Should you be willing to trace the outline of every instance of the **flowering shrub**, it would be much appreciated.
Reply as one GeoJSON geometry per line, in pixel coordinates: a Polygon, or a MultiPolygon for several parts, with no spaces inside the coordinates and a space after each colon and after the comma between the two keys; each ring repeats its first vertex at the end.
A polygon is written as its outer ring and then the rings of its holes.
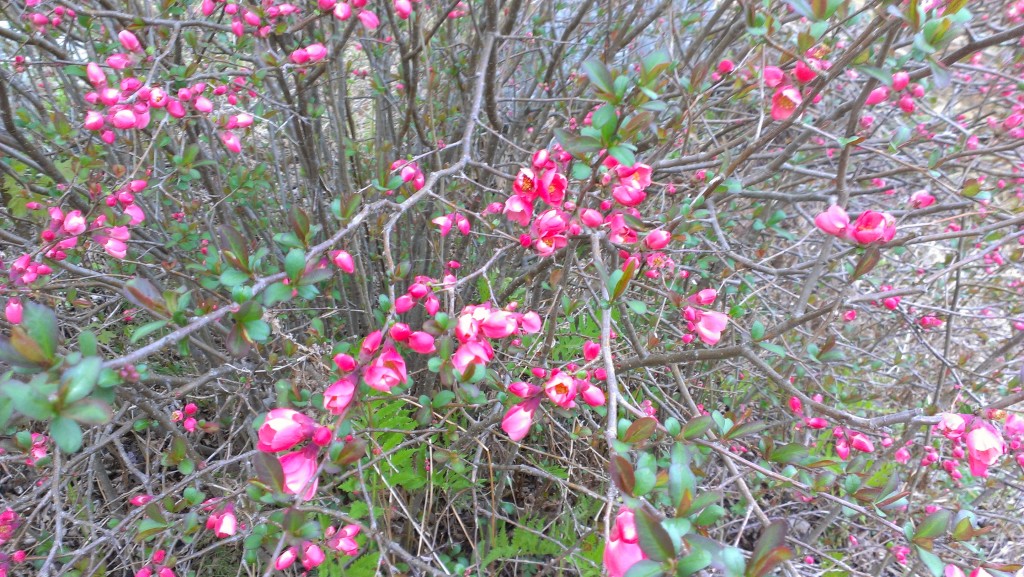
{"type": "Polygon", "coordinates": [[[255,574],[672,575],[1011,575],[1024,557],[1016,516],[1024,454],[1023,384],[1024,106],[1024,3],[960,0],[719,2],[486,0],[148,1],[132,3],[19,0],[0,8],[0,414],[0,574],[182,576],[255,574]]]}

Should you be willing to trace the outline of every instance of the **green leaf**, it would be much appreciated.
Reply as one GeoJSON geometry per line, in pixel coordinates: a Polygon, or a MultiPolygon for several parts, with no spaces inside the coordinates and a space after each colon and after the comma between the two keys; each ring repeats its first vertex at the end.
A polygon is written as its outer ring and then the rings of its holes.
{"type": "Polygon", "coordinates": [[[557,140],[567,152],[576,157],[581,157],[587,154],[598,152],[604,148],[600,141],[595,138],[587,136],[577,136],[557,127],[554,131],[557,140]]]}
{"type": "Polygon", "coordinates": [[[155,312],[162,315],[168,315],[167,304],[160,289],[147,279],[140,277],[135,277],[125,283],[125,295],[128,300],[137,305],[149,311],[155,312]]]}
{"type": "Polygon", "coordinates": [[[892,74],[880,68],[869,66],[857,66],[857,70],[866,74],[877,80],[884,85],[891,88],[893,83],[892,74]]]}
{"type": "Polygon", "coordinates": [[[676,549],[669,534],[664,529],[655,515],[642,507],[634,510],[634,517],[640,548],[651,560],[661,562],[675,557],[676,549]]]}
{"type": "Polygon", "coordinates": [[[270,307],[282,302],[285,302],[291,299],[293,295],[293,288],[290,286],[279,282],[271,285],[263,292],[263,299],[265,306],[270,307]]]}
{"type": "Polygon", "coordinates": [[[624,165],[631,166],[636,163],[635,155],[631,147],[625,144],[620,144],[610,147],[607,151],[609,155],[624,165]]]}
{"type": "Polygon", "coordinates": [[[600,131],[604,143],[610,144],[618,126],[618,117],[615,110],[615,107],[610,104],[605,104],[592,114],[591,119],[591,123],[593,127],[600,131]]]}
{"type": "Polygon", "coordinates": [[[595,86],[603,92],[609,95],[614,95],[614,80],[608,68],[601,61],[592,58],[583,64],[583,68],[591,82],[595,86]]]}
{"type": "Polygon", "coordinates": [[[51,363],[56,360],[56,353],[59,342],[58,322],[55,313],[47,307],[29,300],[23,306],[23,316],[22,323],[16,328],[24,328],[27,335],[38,347],[45,359],[51,363]]]}
{"type": "Polygon", "coordinates": [[[134,330],[130,339],[130,342],[134,344],[145,337],[163,328],[168,324],[168,320],[159,320],[147,323],[134,330]]]}
{"type": "Polygon", "coordinates": [[[34,420],[48,420],[56,416],[55,409],[43,393],[31,384],[9,381],[3,385],[2,390],[12,402],[15,410],[27,417],[34,420]]]}
{"type": "Polygon", "coordinates": [[[702,415],[689,421],[682,429],[682,435],[684,439],[693,440],[702,437],[709,430],[713,423],[713,418],[709,415],[702,415]]]}
{"type": "Polygon", "coordinates": [[[787,522],[779,520],[772,523],[765,529],[754,548],[746,573],[746,577],[762,577],[770,572],[775,567],[781,563],[793,557],[793,552],[785,543],[785,535],[788,529],[787,522]]]}
{"type": "Polygon", "coordinates": [[[108,423],[112,417],[112,411],[108,405],[97,399],[86,399],[74,404],[64,407],[61,413],[61,417],[65,417],[87,425],[100,425],[108,423]]]}
{"type": "Polygon", "coordinates": [[[436,394],[431,402],[431,406],[434,408],[441,408],[446,406],[452,402],[455,398],[455,393],[448,390],[443,390],[436,394]]]}
{"type": "Polygon", "coordinates": [[[244,330],[246,335],[251,341],[263,343],[270,337],[271,329],[269,324],[261,320],[252,320],[244,323],[244,330]]]}
{"type": "Polygon", "coordinates": [[[632,466],[629,461],[618,455],[613,455],[610,461],[610,476],[613,483],[621,492],[629,496],[634,496],[635,480],[635,475],[632,466]]]}
{"type": "Polygon", "coordinates": [[[724,438],[730,440],[739,438],[748,435],[760,432],[767,429],[770,425],[768,423],[760,422],[750,422],[748,423],[740,424],[733,426],[730,430],[725,433],[724,438]]]}
{"type": "Polygon", "coordinates": [[[102,360],[98,357],[87,357],[74,366],[64,372],[62,379],[65,383],[65,390],[62,400],[66,403],[73,403],[88,396],[95,386],[102,369],[102,360]]]}
{"type": "Polygon", "coordinates": [[[288,253],[285,259],[285,271],[292,284],[297,284],[305,268],[305,254],[303,250],[299,249],[291,249],[288,253]]]}
{"type": "Polygon", "coordinates": [[[639,561],[630,567],[630,569],[625,573],[624,577],[661,577],[665,575],[664,571],[661,564],[650,560],[645,559],[639,561]]]}
{"type": "Polygon", "coordinates": [[[952,514],[950,510],[941,509],[930,515],[922,522],[913,535],[913,539],[916,541],[920,539],[933,539],[945,534],[950,519],[952,514]]]}
{"type": "Polygon", "coordinates": [[[757,320],[752,323],[750,331],[751,339],[755,341],[759,341],[764,337],[765,331],[765,327],[763,323],[757,320]]]}
{"type": "Polygon", "coordinates": [[[759,342],[758,346],[774,354],[785,358],[788,354],[785,348],[779,345],[772,343],[763,342],[759,342]]]}
{"type": "Polygon", "coordinates": [[[979,195],[980,189],[980,185],[978,179],[972,178],[964,182],[961,192],[962,195],[969,198],[973,198],[979,195]]]}
{"type": "Polygon", "coordinates": [[[918,546],[915,547],[918,556],[923,563],[935,577],[942,577],[944,573],[945,564],[937,555],[918,546]]]}
{"type": "Polygon", "coordinates": [[[61,450],[66,453],[73,453],[78,451],[82,445],[82,430],[78,423],[71,419],[61,416],[57,416],[50,422],[50,435],[61,450]]]}
{"type": "Polygon", "coordinates": [[[257,479],[263,484],[278,493],[283,492],[285,477],[279,461],[276,457],[268,453],[263,452],[259,452],[254,456],[253,463],[257,479]]]}
{"type": "Polygon", "coordinates": [[[712,562],[713,558],[710,552],[698,546],[694,545],[691,549],[690,553],[679,560],[676,576],[687,576],[696,573],[709,566],[712,562]]]}
{"type": "Polygon", "coordinates": [[[134,540],[137,542],[141,542],[162,532],[168,527],[165,524],[153,519],[142,519],[137,526],[137,531],[134,540]]]}
{"type": "Polygon", "coordinates": [[[226,287],[231,288],[242,285],[249,279],[249,275],[234,268],[226,268],[219,277],[219,282],[226,287]]]}
{"type": "Polygon", "coordinates": [[[649,439],[656,429],[657,425],[657,420],[652,417],[644,417],[632,423],[627,430],[623,437],[623,441],[629,443],[635,443],[649,439]]]}

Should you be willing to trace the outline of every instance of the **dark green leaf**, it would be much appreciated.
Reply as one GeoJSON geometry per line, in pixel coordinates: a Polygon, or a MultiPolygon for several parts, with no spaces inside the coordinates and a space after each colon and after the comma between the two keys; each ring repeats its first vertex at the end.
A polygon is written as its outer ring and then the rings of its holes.
{"type": "Polygon", "coordinates": [[[72,419],[80,423],[88,425],[100,425],[108,423],[112,417],[112,412],[109,406],[101,401],[94,399],[86,399],[65,407],[61,412],[61,416],[72,419]]]}
{"type": "Polygon", "coordinates": [[[73,453],[78,451],[82,445],[82,431],[78,423],[71,419],[61,416],[57,416],[50,422],[50,435],[61,450],[66,453],[73,453]]]}
{"type": "Polygon", "coordinates": [[[623,441],[629,443],[635,443],[649,439],[656,429],[657,425],[657,420],[652,417],[644,417],[632,423],[623,437],[623,441]]]}
{"type": "Polygon", "coordinates": [[[610,95],[614,94],[614,81],[612,76],[605,64],[595,59],[591,59],[583,64],[583,69],[592,83],[601,91],[610,95]]]}
{"type": "Polygon", "coordinates": [[[624,577],[661,577],[665,575],[664,571],[661,564],[650,560],[645,560],[638,561],[638,562],[631,566],[629,570],[625,573],[624,577]]]}
{"type": "Polygon", "coordinates": [[[941,509],[930,515],[922,522],[913,535],[913,540],[924,539],[933,539],[945,534],[952,512],[946,509],[941,509]]]}
{"type": "Polygon", "coordinates": [[[682,429],[682,435],[684,439],[693,440],[702,437],[709,430],[713,423],[713,418],[709,415],[702,415],[689,421],[682,429]]]}
{"type": "Polygon", "coordinates": [[[674,558],[676,554],[676,548],[670,536],[661,525],[656,516],[645,508],[641,507],[634,511],[634,517],[639,544],[642,551],[651,559],[659,562],[674,558]]]}

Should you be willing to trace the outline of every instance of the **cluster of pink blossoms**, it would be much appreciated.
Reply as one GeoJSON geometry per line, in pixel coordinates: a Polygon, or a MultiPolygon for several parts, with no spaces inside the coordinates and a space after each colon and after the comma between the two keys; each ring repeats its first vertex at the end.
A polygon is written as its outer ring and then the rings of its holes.
{"type": "MultiPolygon", "coordinates": [[[[633,244],[639,241],[637,232],[628,226],[625,216],[642,217],[635,207],[645,200],[647,187],[651,185],[651,167],[640,162],[626,167],[609,155],[603,162],[604,173],[602,182],[612,188],[611,194],[615,202],[626,208],[624,212],[613,209],[612,201],[606,200],[600,203],[600,211],[593,208],[580,209],[572,202],[564,201],[569,179],[562,172],[573,157],[556,144],[553,151],[539,150],[534,153],[531,168],[521,168],[513,183],[513,193],[500,209],[511,222],[530,229],[530,234],[520,235],[520,241],[523,246],[532,246],[539,256],[546,257],[567,245],[569,235],[580,235],[583,226],[595,228],[607,227],[609,241],[619,244],[633,244]],[[543,211],[538,205],[538,200],[551,207],[543,211]]],[[[660,235],[667,235],[661,230],[650,242],[663,248],[670,239],[670,234],[663,240],[660,235]]],[[[489,212],[499,212],[498,206],[488,208],[489,212]]]]}
{"type": "MultiPolygon", "coordinates": [[[[275,561],[274,566],[276,570],[284,570],[293,565],[299,559],[304,569],[308,571],[322,564],[326,557],[322,549],[318,543],[304,539],[298,546],[290,546],[281,553],[275,561]]],[[[328,527],[325,535],[327,539],[325,544],[328,548],[349,556],[358,556],[359,548],[355,538],[362,529],[356,525],[348,525],[339,530],[332,526],[328,527]]]]}
{"type": "Polygon", "coordinates": [[[542,321],[536,312],[519,313],[515,311],[517,304],[512,302],[504,309],[494,309],[488,304],[466,306],[458,316],[455,328],[455,335],[459,345],[451,357],[451,364],[460,375],[471,375],[477,366],[484,367],[494,358],[494,351],[488,339],[499,339],[517,335],[539,333],[542,327],[542,321]]]}
{"type": "Polygon", "coordinates": [[[575,399],[580,396],[587,405],[594,407],[604,405],[606,400],[604,391],[589,381],[589,373],[583,378],[578,378],[578,374],[573,373],[578,367],[569,364],[564,371],[555,368],[549,372],[539,368],[533,370],[534,375],[540,378],[548,377],[541,387],[521,381],[511,383],[508,387],[509,392],[525,400],[512,406],[507,412],[502,422],[502,428],[512,440],[519,441],[526,437],[532,425],[535,411],[545,397],[561,409],[571,409],[576,406],[575,399]]]}
{"type": "MultiPolygon", "coordinates": [[[[112,129],[127,131],[144,129],[149,125],[152,109],[163,109],[173,118],[184,118],[191,110],[203,116],[214,112],[214,103],[206,94],[213,96],[224,96],[230,105],[238,104],[238,94],[245,90],[246,78],[238,76],[231,85],[210,86],[202,81],[180,89],[173,96],[160,87],[145,85],[143,80],[133,75],[126,75],[114,86],[109,85],[107,75],[98,63],[91,62],[86,65],[86,77],[94,89],[85,95],[86,101],[95,106],[104,105],[104,110],[88,110],[83,124],[87,130],[99,132],[102,140],[110,145],[116,140],[116,134],[112,129]]],[[[130,70],[149,58],[135,34],[123,29],[118,35],[118,39],[127,52],[114,54],[106,58],[105,65],[114,70],[130,70]]],[[[249,127],[253,121],[252,115],[243,113],[220,119],[221,139],[227,149],[236,153],[241,151],[241,143],[237,135],[231,130],[249,127]]]]}
{"type": "Polygon", "coordinates": [[[157,549],[152,555],[150,563],[142,567],[135,573],[135,577],[151,577],[155,575],[158,577],[176,577],[176,575],[171,567],[163,564],[166,560],[166,550],[162,549],[157,549]]]}
{"type": "Polygon", "coordinates": [[[334,433],[327,427],[317,427],[315,422],[304,414],[285,408],[278,408],[270,411],[258,431],[257,449],[269,453],[277,453],[290,450],[307,441],[312,441],[303,448],[277,456],[284,473],[284,491],[288,494],[300,495],[307,501],[315,495],[318,484],[317,474],[319,450],[331,442],[334,433]]]}
{"type": "MultiPolygon", "coordinates": [[[[952,442],[951,458],[942,460],[941,467],[955,479],[962,478],[957,465],[966,457],[970,475],[977,477],[987,477],[988,468],[995,464],[1001,456],[1011,451],[1015,452],[1015,458],[1018,464],[1024,467],[1024,419],[1013,413],[1006,414],[1002,432],[1009,438],[1009,446],[998,428],[988,420],[973,416],[954,413],[944,413],[939,424],[935,426],[936,432],[952,442]]],[[[929,461],[934,462],[940,460],[935,452],[931,451],[929,461]]]]}
{"type": "Polygon", "coordinates": [[[858,216],[856,220],[851,223],[850,217],[842,207],[835,205],[815,217],[815,225],[825,233],[849,242],[864,245],[875,243],[885,243],[891,241],[895,235],[896,229],[896,222],[894,217],[887,212],[866,211],[858,216]]]}
{"type": "Polygon", "coordinates": [[[234,504],[229,502],[223,504],[218,506],[211,500],[209,500],[203,510],[210,513],[207,519],[206,528],[214,532],[215,536],[222,539],[234,535],[237,529],[237,518],[234,511],[234,504]]]}
{"type": "MultiPolygon", "coordinates": [[[[821,46],[816,46],[808,49],[803,60],[798,60],[792,72],[796,83],[791,81],[787,82],[787,75],[781,68],[774,66],[765,66],[761,72],[766,86],[776,89],[772,98],[771,115],[774,120],[779,121],[789,118],[802,103],[803,98],[798,86],[814,80],[820,72],[828,70],[831,66],[830,62],[824,58],[826,50],[821,46]]],[[[815,103],[821,97],[820,93],[816,98],[815,103]]]]}
{"type": "MultiPolygon", "coordinates": [[[[728,325],[728,316],[724,313],[687,306],[684,310],[684,318],[687,322],[687,328],[689,332],[683,335],[682,339],[684,343],[691,343],[695,333],[703,342],[709,345],[715,345],[720,339],[722,333],[728,325]]],[[[717,291],[713,289],[704,289],[692,295],[688,299],[692,304],[700,306],[710,306],[717,298],[717,291]]]]}

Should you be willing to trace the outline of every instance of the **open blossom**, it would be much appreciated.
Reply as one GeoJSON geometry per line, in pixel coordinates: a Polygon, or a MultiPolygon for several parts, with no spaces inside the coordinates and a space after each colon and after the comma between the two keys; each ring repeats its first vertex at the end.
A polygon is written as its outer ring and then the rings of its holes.
{"type": "Polygon", "coordinates": [[[330,534],[333,529],[328,529],[328,535],[327,546],[332,549],[350,556],[357,556],[359,552],[359,546],[355,539],[361,529],[358,525],[351,524],[344,527],[336,533],[330,534]]]}
{"type": "Polygon", "coordinates": [[[642,560],[647,559],[647,555],[640,548],[638,535],[632,510],[622,506],[609,533],[603,556],[604,563],[610,577],[623,577],[633,565],[642,560]]]}
{"type": "Polygon", "coordinates": [[[851,222],[845,210],[834,204],[829,209],[815,217],[815,225],[824,232],[853,243],[862,244],[889,242],[895,236],[896,228],[895,218],[888,213],[868,210],[859,215],[855,221],[851,222]]]}
{"type": "Polygon", "coordinates": [[[533,207],[530,201],[521,195],[516,194],[510,197],[505,203],[503,212],[509,220],[525,227],[529,225],[533,215],[533,207]]]}
{"type": "Polygon", "coordinates": [[[790,85],[777,87],[772,99],[771,115],[774,120],[779,121],[788,119],[802,102],[802,97],[798,89],[790,85]]]}
{"type": "Polygon", "coordinates": [[[404,360],[394,347],[389,346],[368,366],[364,374],[364,378],[368,386],[383,392],[388,392],[394,387],[406,382],[407,378],[406,367],[404,360]]]}
{"type": "Polygon", "coordinates": [[[922,189],[913,193],[910,198],[910,204],[915,208],[924,208],[930,206],[936,202],[936,198],[927,191],[922,189]]]}
{"type": "Polygon", "coordinates": [[[577,393],[577,387],[574,378],[570,374],[563,372],[559,372],[550,379],[544,386],[545,392],[552,402],[565,409],[569,409],[575,406],[574,400],[577,393]]]}
{"type": "Polygon", "coordinates": [[[965,440],[968,450],[968,460],[970,471],[973,476],[987,476],[987,469],[997,461],[999,457],[1006,452],[1006,446],[1000,433],[994,426],[987,422],[982,421],[966,435],[965,440]]]}
{"type": "Polygon", "coordinates": [[[713,311],[700,311],[698,320],[695,323],[695,330],[699,338],[705,343],[709,345],[717,344],[721,337],[721,333],[724,331],[728,324],[728,316],[724,313],[713,311]]]}
{"type": "Polygon", "coordinates": [[[318,484],[317,470],[318,466],[318,448],[314,445],[309,445],[303,449],[285,454],[278,457],[284,476],[284,492],[290,494],[302,494],[302,500],[309,500],[315,495],[318,484]]]}
{"type": "Polygon", "coordinates": [[[217,538],[225,538],[235,534],[237,527],[237,519],[234,510],[234,504],[228,503],[220,510],[210,515],[207,520],[206,527],[208,530],[212,530],[217,538]]]}
{"type": "Polygon", "coordinates": [[[357,381],[355,376],[349,375],[337,381],[325,390],[324,395],[324,408],[329,412],[339,417],[345,415],[349,407],[357,389],[357,381]]]}
{"type": "Polygon", "coordinates": [[[506,432],[513,441],[519,441],[526,437],[532,424],[533,415],[539,405],[540,397],[534,397],[525,401],[512,406],[506,414],[502,422],[502,430],[506,432]]]}
{"type": "Polygon", "coordinates": [[[257,449],[267,452],[275,452],[289,450],[306,439],[312,434],[315,424],[311,418],[291,409],[283,408],[270,410],[258,432],[258,438],[257,449]]]}

